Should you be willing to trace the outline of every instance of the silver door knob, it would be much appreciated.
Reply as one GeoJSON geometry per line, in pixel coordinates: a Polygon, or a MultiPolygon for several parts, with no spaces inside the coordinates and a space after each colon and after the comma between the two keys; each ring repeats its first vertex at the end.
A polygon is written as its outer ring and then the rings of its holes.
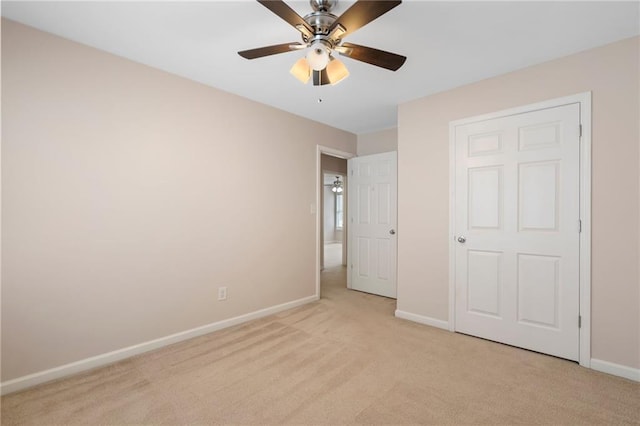
{"type": "Polygon", "coordinates": [[[388,232],[390,233],[388,234],[395,235],[395,233],[396,233],[394,229],[392,229],[388,232]]]}
{"type": "Polygon", "coordinates": [[[466,242],[466,238],[463,236],[461,236],[457,238],[457,241],[460,243],[464,243],[466,242]]]}

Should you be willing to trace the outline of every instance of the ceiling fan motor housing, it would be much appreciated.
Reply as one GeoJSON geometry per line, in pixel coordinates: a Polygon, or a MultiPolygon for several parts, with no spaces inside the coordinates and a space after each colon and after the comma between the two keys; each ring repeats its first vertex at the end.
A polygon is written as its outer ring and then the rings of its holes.
{"type": "Polygon", "coordinates": [[[303,18],[308,25],[312,28],[314,33],[312,37],[306,37],[303,33],[303,41],[310,44],[318,41],[322,41],[324,45],[331,49],[335,46],[340,43],[341,40],[334,38],[330,31],[332,26],[338,17],[330,13],[330,10],[337,4],[338,0],[310,0],[310,4],[314,11],[310,13],[303,18]]]}
{"type": "Polygon", "coordinates": [[[335,6],[338,1],[339,0],[310,0],[310,4],[314,11],[328,12],[335,6]]]}
{"type": "Polygon", "coordinates": [[[313,30],[313,35],[309,37],[302,33],[302,38],[305,43],[310,44],[320,41],[332,50],[335,46],[339,44],[341,40],[334,38],[332,33],[330,35],[330,30],[334,22],[337,20],[337,16],[327,12],[318,11],[308,14],[303,18],[313,30]]]}

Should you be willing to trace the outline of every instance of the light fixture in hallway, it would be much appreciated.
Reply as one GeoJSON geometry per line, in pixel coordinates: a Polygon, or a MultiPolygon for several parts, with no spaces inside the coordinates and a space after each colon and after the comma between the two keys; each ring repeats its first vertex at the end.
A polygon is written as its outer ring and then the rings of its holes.
{"type": "Polygon", "coordinates": [[[339,176],[336,176],[336,180],[333,182],[332,187],[331,189],[333,193],[339,194],[343,192],[343,182],[341,181],[339,176]]]}

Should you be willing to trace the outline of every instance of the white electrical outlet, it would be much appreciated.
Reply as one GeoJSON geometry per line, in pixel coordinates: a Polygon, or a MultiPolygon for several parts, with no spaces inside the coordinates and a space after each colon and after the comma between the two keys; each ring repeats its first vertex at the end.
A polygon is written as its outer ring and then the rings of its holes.
{"type": "Polygon", "coordinates": [[[218,301],[223,301],[227,299],[227,287],[219,287],[218,290],[218,301]]]}

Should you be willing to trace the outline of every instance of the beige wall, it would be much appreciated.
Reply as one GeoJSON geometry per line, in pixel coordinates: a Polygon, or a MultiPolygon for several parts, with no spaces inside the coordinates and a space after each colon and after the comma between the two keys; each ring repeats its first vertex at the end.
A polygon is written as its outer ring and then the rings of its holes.
{"type": "Polygon", "coordinates": [[[363,134],[359,134],[357,137],[357,152],[358,156],[376,154],[385,152],[396,151],[398,146],[398,128],[392,128],[375,132],[363,134]]]}
{"type": "Polygon", "coordinates": [[[398,310],[442,320],[448,319],[449,121],[592,90],[593,111],[592,144],[592,358],[636,368],[640,367],[640,304],[638,263],[639,255],[639,67],[639,38],[633,38],[407,103],[399,106],[399,225],[406,231],[399,236],[398,277],[398,310]]]}
{"type": "Polygon", "coordinates": [[[315,216],[309,213],[316,196],[316,145],[320,143],[345,152],[356,151],[356,136],[239,97],[14,23],[2,20],[2,375],[3,381],[315,294],[315,216]],[[228,301],[217,302],[217,287],[228,286],[228,301]],[[274,192],[282,195],[281,182],[287,182],[283,203],[273,203],[274,192]]]}

